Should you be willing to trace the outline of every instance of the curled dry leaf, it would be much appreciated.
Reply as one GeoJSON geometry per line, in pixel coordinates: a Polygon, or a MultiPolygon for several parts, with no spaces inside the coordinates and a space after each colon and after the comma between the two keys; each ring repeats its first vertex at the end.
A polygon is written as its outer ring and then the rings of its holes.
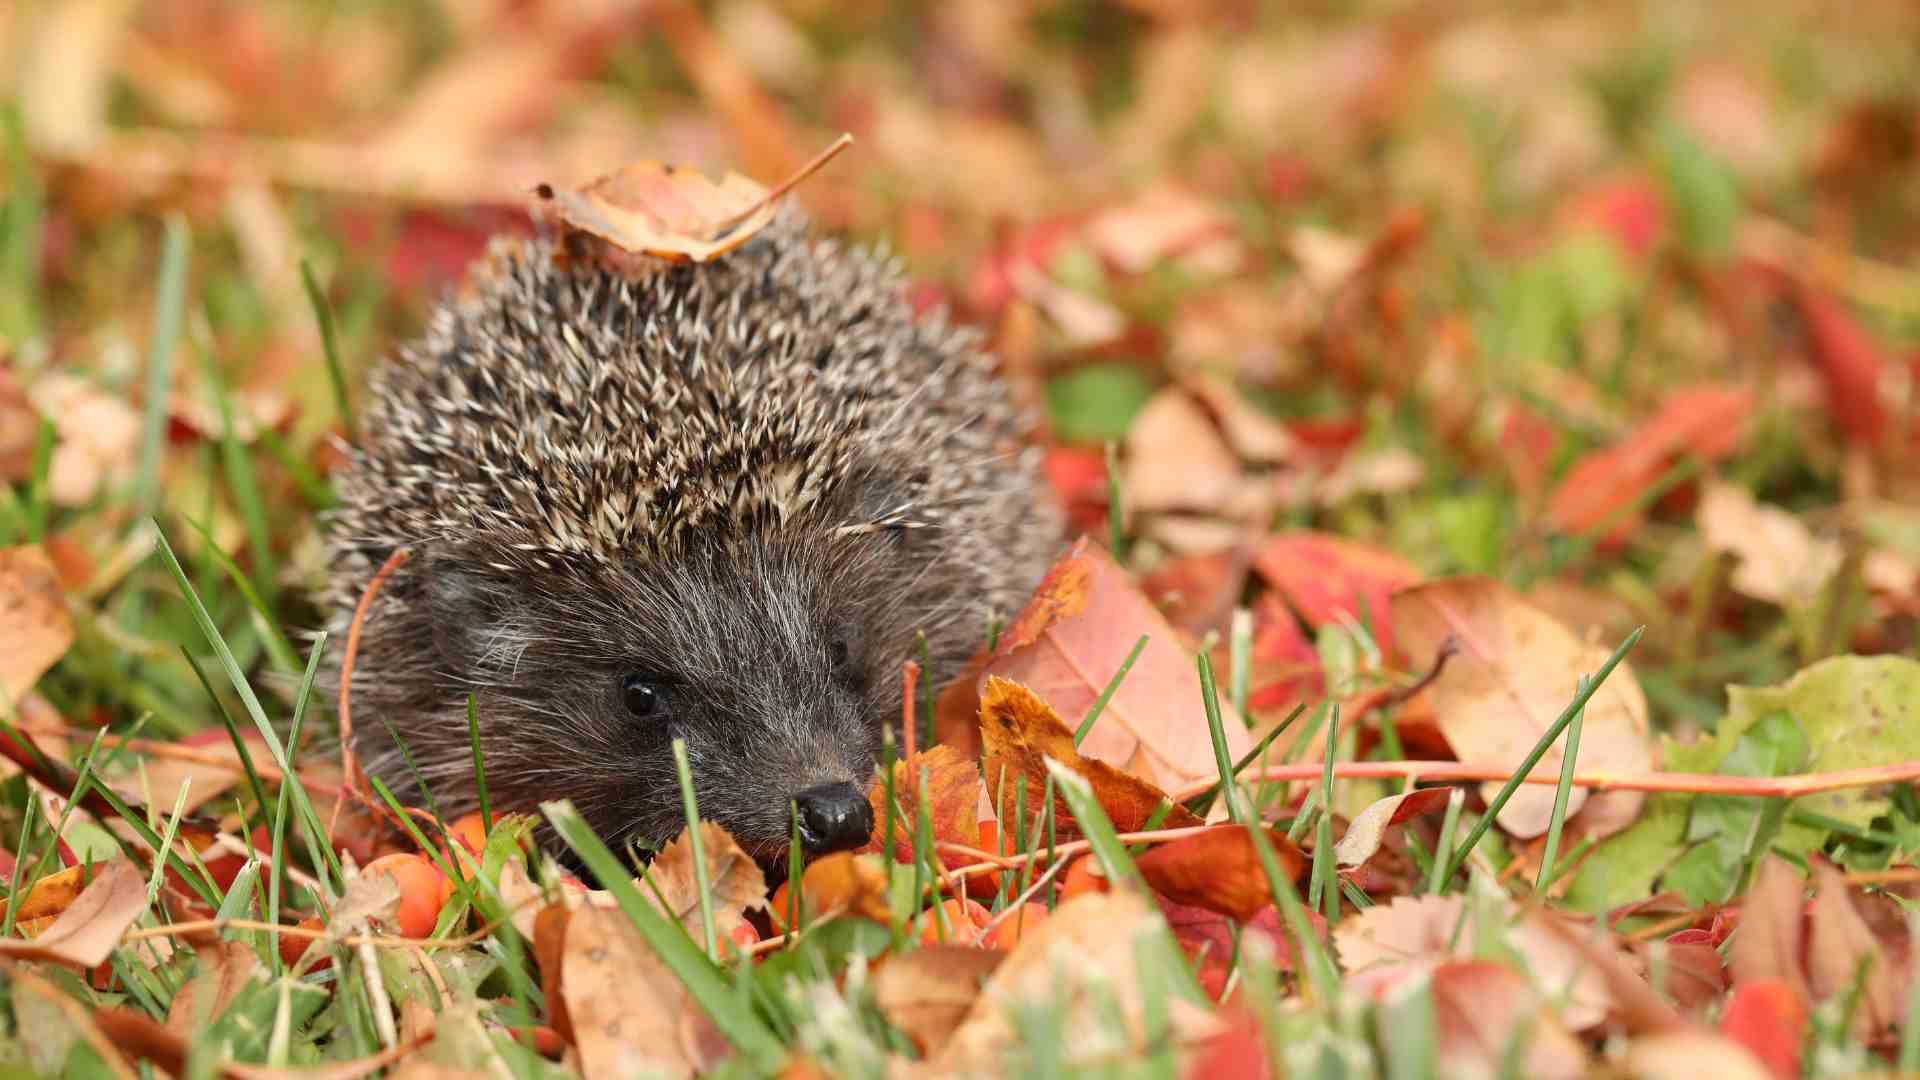
{"type": "MultiPolygon", "coordinates": [[[[1262,909],[1276,902],[1247,826],[1223,823],[1198,834],[1153,848],[1135,860],[1139,871],[1153,890],[1180,904],[1198,906],[1246,922],[1262,909]]],[[[1269,832],[1281,871],[1288,882],[1297,882],[1308,863],[1298,847],[1281,832],[1269,832]]]]}
{"type": "Polygon", "coordinates": [[[1336,862],[1343,867],[1360,866],[1378,851],[1390,826],[1444,808],[1450,796],[1450,789],[1442,787],[1415,790],[1375,801],[1353,818],[1335,849],[1336,862]]]}
{"type": "MultiPolygon", "coordinates": [[[[709,821],[701,822],[702,845],[705,857],[708,891],[718,932],[724,934],[742,920],[745,910],[763,905],[767,892],[765,877],[758,865],[722,826],[709,821]]],[[[647,876],[654,889],[643,889],[643,895],[652,896],[656,888],[668,914],[696,934],[703,923],[692,841],[685,830],[656,854],[647,876]]]]}
{"type": "Polygon", "coordinates": [[[623,913],[586,906],[572,913],[567,922],[561,960],[561,991],[584,1075],[591,1080],[632,1076],[650,1071],[669,1076],[689,1076],[711,1064],[709,1041],[698,1034],[699,1011],[691,1005],[686,988],[661,960],[623,913]]]}
{"type": "MultiPolygon", "coordinates": [[[[1171,801],[1164,791],[1105,762],[1081,756],[1073,746],[1073,735],[1055,712],[1029,688],[1008,679],[990,675],[982,692],[981,728],[986,757],[986,781],[990,790],[1012,792],[1024,777],[1029,806],[1037,806],[1047,783],[1046,761],[1051,758],[1088,781],[1095,796],[1117,829],[1126,833],[1142,829],[1158,808],[1171,801]]],[[[1162,823],[1169,829],[1203,824],[1198,817],[1176,802],[1162,823]]],[[[1055,797],[1057,830],[1064,836],[1079,836],[1065,798],[1055,797]]]]}
{"type": "Polygon", "coordinates": [[[914,951],[889,955],[874,972],[872,986],[875,1004],[891,1023],[909,1036],[925,1058],[938,1054],[979,995],[984,982],[993,974],[1007,954],[999,951],[958,945],[929,945],[914,951]]]}
{"type": "Polygon", "coordinates": [[[1844,553],[1839,542],[1816,537],[1801,518],[1778,507],[1760,504],[1742,487],[1717,482],[1705,488],[1696,517],[1704,541],[1711,550],[1729,552],[1737,558],[1730,580],[1732,587],[1745,596],[1783,606],[1801,606],[1812,601],[1843,562],[1844,553]]]}
{"type": "MultiPolygon", "coordinates": [[[[1175,787],[1215,777],[1216,768],[1195,664],[1163,617],[1104,551],[1082,539],[1052,568],[1029,604],[1006,629],[984,675],[1020,682],[1075,729],[1144,633],[1149,638],[1136,662],[1080,746],[1079,753],[1175,787]]],[[[1244,724],[1229,702],[1220,702],[1229,755],[1237,760],[1251,744],[1244,724]]],[[[1000,791],[992,771],[987,776],[988,791],[1000,791]]],[[[1043,769],[1029,775],[1045,778],[1043,769]]]]}
{"type": "MultiPolygon", "coordinates": [[[[1124,1060],[1144,1047],[1145,980],[1140,961],[1143,940],[1166,931],[1164,922],[1145,897],[1126,891],[1082,894],[1063,903],[999,965],[932,1065],[942,1074],[992,1075],[1004,1067],[1007,1050],[1017,1043],[1014,1013],[1036,999],[1059,1014],[1066,1042],[1060,1049],[1068,1062],[1111,1055],[1124,1060]],[[1124,1027],[1125,1043],[1114,1043],[1115,1027],[1124,1027]]],[[[1176,1045],[1197,1041],[1218,1032],[1219,1020],[1185,999],[1170,994],[1165,1001],[1167,1030],[1176,1045]]]]}
{"type": "Polygon", "coordinates": [[[544,183],[536,190],[544,211],[569,228],[597,237],[622,252],[677,261],[706,262],[745,243],[774,220],[778,199],[851,142],[850,136],[843,136],[792,177],[771,189],[733,172],[716,181],[699,172],[660,162],[637,162],[574,191],[557,190],[544,183]]]}
{"type": "MultiPolygon", "coordinates": [[[[980,811],[983,789],[976,761],[951,746],[942,744],[895,762],[892,859],[909,864],[914,861],[913,842],[919,789],[924,776],[933,841],[978,846],[980,811]]],[[[868,793],[876,830],[861,852],[885,852],[888,848],[884,834],[889,820],[886,804],[887,784],[877,777],[868,793]]]]}
{"type": "Polygon", "coordinates": [[[31,940],[0,938],[0,956],[62,962],[90,968],[105,961],[119,943],[122,935],[148,907],[144,878],[132,863],[123,859],[108,863],[53,923],[31,940]]]}
{"type": "Polygon", "coordinates": [[[56,567],[41,548],[30,545],[0,549],[0,702],[17,702],[70,647],[75,635],[56,567]]]}
{"type": "MultiPolygon", "coordinates": [[[[1581,642],[1564,626],[1501,583],[1484,578],[1460,578],[1420,585],[1395,595],[1391,618],[1414,662],[1423,663],[1451,639],[1458,651],[1428,688],[1439,728],[1461,761],[1515,769],[1575,695],[1579,675],[1596,671],[1611,649],[1581,642]]],[[[1647,731],[1647,704],[1629,664],[1622,661],[1588,702],[1578,760],[1581,769],[1635,775],[1653,770],[1653,754],[1647,731]]],[[[1579,822],[1589,835],[1604,835],[1630,824],[1645,795],[1622,791],[1593,794],[1573,788],[1566,808],[1570,817],[1591,806],[1579,822]]],[[[1529,785],[1518,789],[1499,814],[1498,823],[1516,837],[1531,838],[1547,832],[1555,794],[1553,786],[1529,785]]],[[[1536,773],[1559,774],[1563,741],[1550,748],[1535,767],[1536,773]]],[[[1489,800],[1500,785],[1490,782],[1481,788],[1489,800]]]]}
{"type": "Polygon", "coordinates": [[[1816,894],[1807,920],[1806,957],[1809,984],[1816,1000],[1823,1001],[1859,987],[1859,996],[1853,1012],[1853,1030],[1856,1036],[1875,1044],[1897,1041],[1905,1018],[1911,981],[1906,970],[1911,966],[1910,945],[1897,953],[1878,938],[1862,914],[1843,873],[1824,858],[1812,858],[1816,894]]]}

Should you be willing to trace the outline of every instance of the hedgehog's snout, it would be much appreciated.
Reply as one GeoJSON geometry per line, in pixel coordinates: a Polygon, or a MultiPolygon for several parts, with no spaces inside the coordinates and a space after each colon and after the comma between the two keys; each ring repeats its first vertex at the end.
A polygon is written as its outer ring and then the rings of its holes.
{"type": "Polygon", "coordinates": [[[861,847],[869,840],[873,826],[873,813],[866,795],[853,784],[842,782],[811,787],[798,793],[795,798],[801,844],[808,855],[819,855],[861,847]]]}

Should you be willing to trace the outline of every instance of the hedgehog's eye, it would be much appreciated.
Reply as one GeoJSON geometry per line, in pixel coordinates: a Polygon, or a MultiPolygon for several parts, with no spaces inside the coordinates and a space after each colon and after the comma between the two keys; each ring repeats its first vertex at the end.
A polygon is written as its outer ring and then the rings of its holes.
{"type": "Polygon", "coordinates": [[[668,702],[667,688],[659,680],[643,674],[631,674],[623,678],[620,688],[621,703],[631,717],[638,720],[657,720],[666,714],[668,702]]]}

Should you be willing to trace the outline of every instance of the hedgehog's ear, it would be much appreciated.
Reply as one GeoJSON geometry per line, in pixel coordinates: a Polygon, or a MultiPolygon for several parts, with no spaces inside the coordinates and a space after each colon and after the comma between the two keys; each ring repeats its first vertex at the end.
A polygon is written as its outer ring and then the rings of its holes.
{"type": "Polygon", "coordinates": [[[465,670],[480,661],[511,615],[513,594],[510,575],[494,566],[483,553],[458,546],[442,546],[425,551],[417,564],[418,580],[433,631],[434,647],[448,663],[465,670]]]}

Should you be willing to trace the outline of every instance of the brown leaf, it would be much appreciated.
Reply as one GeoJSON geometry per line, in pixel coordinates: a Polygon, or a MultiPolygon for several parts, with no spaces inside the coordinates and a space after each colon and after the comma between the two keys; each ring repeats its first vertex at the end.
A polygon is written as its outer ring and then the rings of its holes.
{"type": "MultiPolygon", "coordinates": [[[[87,867],[74,866],[39,878],[22,902],[15,916],[16,924],[55,916],[67,909],[78,897],[87,882],[87,867]]],[[[11,901],[0,899],[0,919],[3,919],[11,901]]],[[[98,877],[99,869],[94,867],[93,876],[98,877]]]]}
{"type": "Polygon", "coordinates": [[[1853,1031],[1858,1038],[1877,1043],[1889,1037],[1896,1038],[1905,1017],[1909,980],[1899,959],[1879,941],[1859,912],[1843,873],[1825,859],[1813,858],[1815,896],[1808,918],[1805,957],[1810,987],[1819,1001],[1850,990],[1865,966],[1864,980],[1853,1018],[1853,1031]]]}
{"type": "Polygon", "coordinates": [[[1741,907],[1741,920],[1729,946],[1729,965],[1736,986],[1755,981],[1779,979],[1791,986],[1804,1004],[1814,1000],[1801,962],[1805,938],[1803,885],[1797,871],[1782,857],[1770,854],[1759,863],[1741,907]]]}
{"type": "MultiPolygon", "coordinates": [[[[709,821],[701,822],[701,837],[706,863],[707,885],[718,933],[724,934],[740,921],[747,909],[763,905],[767,892],[766,878],[758,865],[722,826],[709,821]]],[[[656,887],[669,915],[696,934],[701,930],[703,921],[691,839],[685,830],[656,854],[646,877],[656,887]]],[[[641,890],[651,897],[652,889],[641,890]]]]}
{"type": "Polygon", "coordinates": [[[983,983],[997,969],[1007,953],[959,945],[927,945],[915,951],[889,955],[874,971],[872,986],[875,1004],[887,1019],[912,1039],[924,1058],[936,1056],[978,997],[983,983]]]}
{"type": "MultiPolygon", "coordinates": [[[[1195,835],[1156,847],[1136,858],[1136,865],[1151,888],[1178,903],[1216,911],[1244,922],[1275,901],[1248,827],[1237,824],[1222,824],[1195,835]]],[[[1282,875],[1290,882],[1297,882],[1308,863],[1298,847],[1282,833],[1272,831],[1271,838],[1282,875]]]]}
{"type": "Polygon", "coordinates": [[[639,162],[602,177],[576,191],[561,191],[544,184],[537,190],[545,212],[553,214],[563,225],[599,238],[622,252],[679,261],[705,262],[735,249],[774,221],[780,196],[844,148],[852,140],[845,136],[786,181],[770,189],[734,172],[716,181],[699,172],[660,162],[639,162]]]}
{"type": "Polygon", "coordinates": [[[1436,1074],[1443,1076],[1499,1076],[1516,1041],[1523,1038],[1524,1056],[1518,1072],[1531,1078],[1578,1077],[1587,1075],[1586,1054],[1523,974],[1498,964],[1481,961],[1458,961],[1441,964],[1430,973],[1436,1038],[1436,1074]]]}
{"type": "Polygon", "coordinates": [[[88,969],[105,961],[137,918],[147,910],[146,885],[140,871],[130,862],[123,859],[109,863],[46,930],[30,941],[0,937],[0,956],[66,962],[88,969]]]}
{"type": "Polygon", "coordinates": [[[218,1017],[261,968],[255,951],[250,945],[235,941],[218,941],[195,949],[197,968],[195,975],[182,986],[169,1005],[164,1028],[184,1040],[191,1040],[198,1031],[218,1017]]]}
{"type": "MultiPolygon", "coordinates": [[[[130,1048],[118,1038],[109,1039],[79,997],[30,970],[12,965],[8,972],[17,1043],[25,1050],[27,1062],[39,1075],[59,1074],[74,1040],[83,1041],[99,1056],[111,1075],[122,1080],[134,1080],[135,1074],[127,1065],[120,1050],[130,1048]],[[52,1060],[43,1059],[49,1049],[60,1055],[52,1060]]],[[[148,1028],[158,1029],[161,1025],[141,1015],[148,1028]]]]}
{"type": "MultiPolygon", "coordinates": [[[[1411,659],[1422,664],[1451,639],[1458,651],[1428,689],[1439,727],[1461,761],[1515,769],[1575,694],[1579,674],[1594,672],[1611,650],[1605,646],[1584,644],[1567,629],[1505,585],[1487,578],[1459,578],[1413,587],[1394,596],[1391,615],[1411,659]]],[[[1588,702],[1578,760],[1581,768],[1636,776],[1653,770],[1646,701],[1628,663],[1622,661],[1588,702]]],[[[1548,830],[1555,793],[1553,786],[1531,785],[1518,789],[1499,814],[1498,824],[1515,836],[1531,838],[1548,830]]],[[[1590,793],[1574,788],[1566,806],[1570,818],[1590,804],[1597,809],[1581,820],[1597,832],[1618,830],[1630,821],[1645,796],[1635,792],[1590,793]]],[[[1560,739],[1541,759],[1534,772],[1558,775],[1564,741],[1560,739]]],[[[1500,785],[1488,782],[1481,789],[1489,801],[1500,785]]]]}
{"type": "MultiPolygon", "coordinates": [[[[1089,781],[1097,799],[1119,832],[1137,832],[1169,797],[1162,790],[1103,761],[1082,757],[1074,747],[1072,734],[1054,711],[1027,687],[1007,679],[989,675],[982,694],[981,727],[986,756],[986,780],[989,790],[1013,792],[1019,778],[1024,777],[1030,806],[1036,806],[1047,785],[1046,760],[1051,758],[1089,781]]],[[[1064,836],[1079,836],[1070,808],[1062,797],[1056,796],[1056,827],[1064,836]]],[[[1199,825],[1201,820],[1177,803],[1162,823],[1169,828],[1199,825]]]]}
{"type": "Polygon", "coordinates": [[[1220,513],[1229,511],[1236,498],[1255,490],[1244,478],[1240,462],[1216,428],[1210,415],[1186,391],[1174,386],[1158,392],[1140,411],[1126,432],[1126,467],[1122,475],[1127,506],[1141,512],[1180,510],[1220,513]]]}
{"type": "Polygon", "coordinates": [[[690,1076],[707,1064],[682,1040],[682,1015],[691,1007],[686,988],[665,965],[623,913],[586,906],[572,913],[564,934],[562,993],[584,1074],[588,1079],[628,1077],[651,1069],[668,1076],[690,1076]]]}
{"type": "Polygon", "coordinates": [[[0,702],[17,702],[72,644],[75,635],[56,568],[41,547],[30,545],[0,550],[0,702]]]}
{"type": "Polygon", "coordinates": [[[543,995],[548,1003],[548,1024],[569,1044],[577,1041],[566,1006],[564,952],[572,911],[565,903],[554,903],[541,908],[534,918],[531,935],[535,957],[541,974],[543,995]]]}
{"type": "MultiPolygon", "coordinates": [[[[1078,750],[1087,757],[1121,767],[1142,757],[1153,780],[1170,788],[1214,777],[1217,773],[1194,660],[1178,643],[1178,636],[1109,555],[1083,538],[1053,567],[1026,608],[1005,630],[985,675],[1021,682],[1075,728],[1144,633],[1150,640],[1078,750]]],[[[1251,744],[1243,722],[1229,703],[1220,702],[1229,754],[1237,760],[1251,744]]],[[[1000,790],[989,772],[988,791],[1000,790]]]]}
{"type": "Polygon", "coordinates": [[[1801,606],[1813,600],[1840,567],[1845,553],[1836,540],[1817,538],[1802,518],[1778,507],[1760,504],[1743,487],[1715,482],[1704,489],[1696,516],[1702,539],[1710,550],[1730,552],[1738,558],[1729,582],[1741,595],[1784,606],[1801,606]]]}
{"type": "Polygon", "coordinates": [[[1365,808],[1352,819],[1335,849],[1338,865],[1345,867],[1360,866],[1378,851],[1390,826],[1412,818],[1444,809],[1450,795],[1450,788],[1439,787],[1416,790],[1378,800],[1365,808]]]}

